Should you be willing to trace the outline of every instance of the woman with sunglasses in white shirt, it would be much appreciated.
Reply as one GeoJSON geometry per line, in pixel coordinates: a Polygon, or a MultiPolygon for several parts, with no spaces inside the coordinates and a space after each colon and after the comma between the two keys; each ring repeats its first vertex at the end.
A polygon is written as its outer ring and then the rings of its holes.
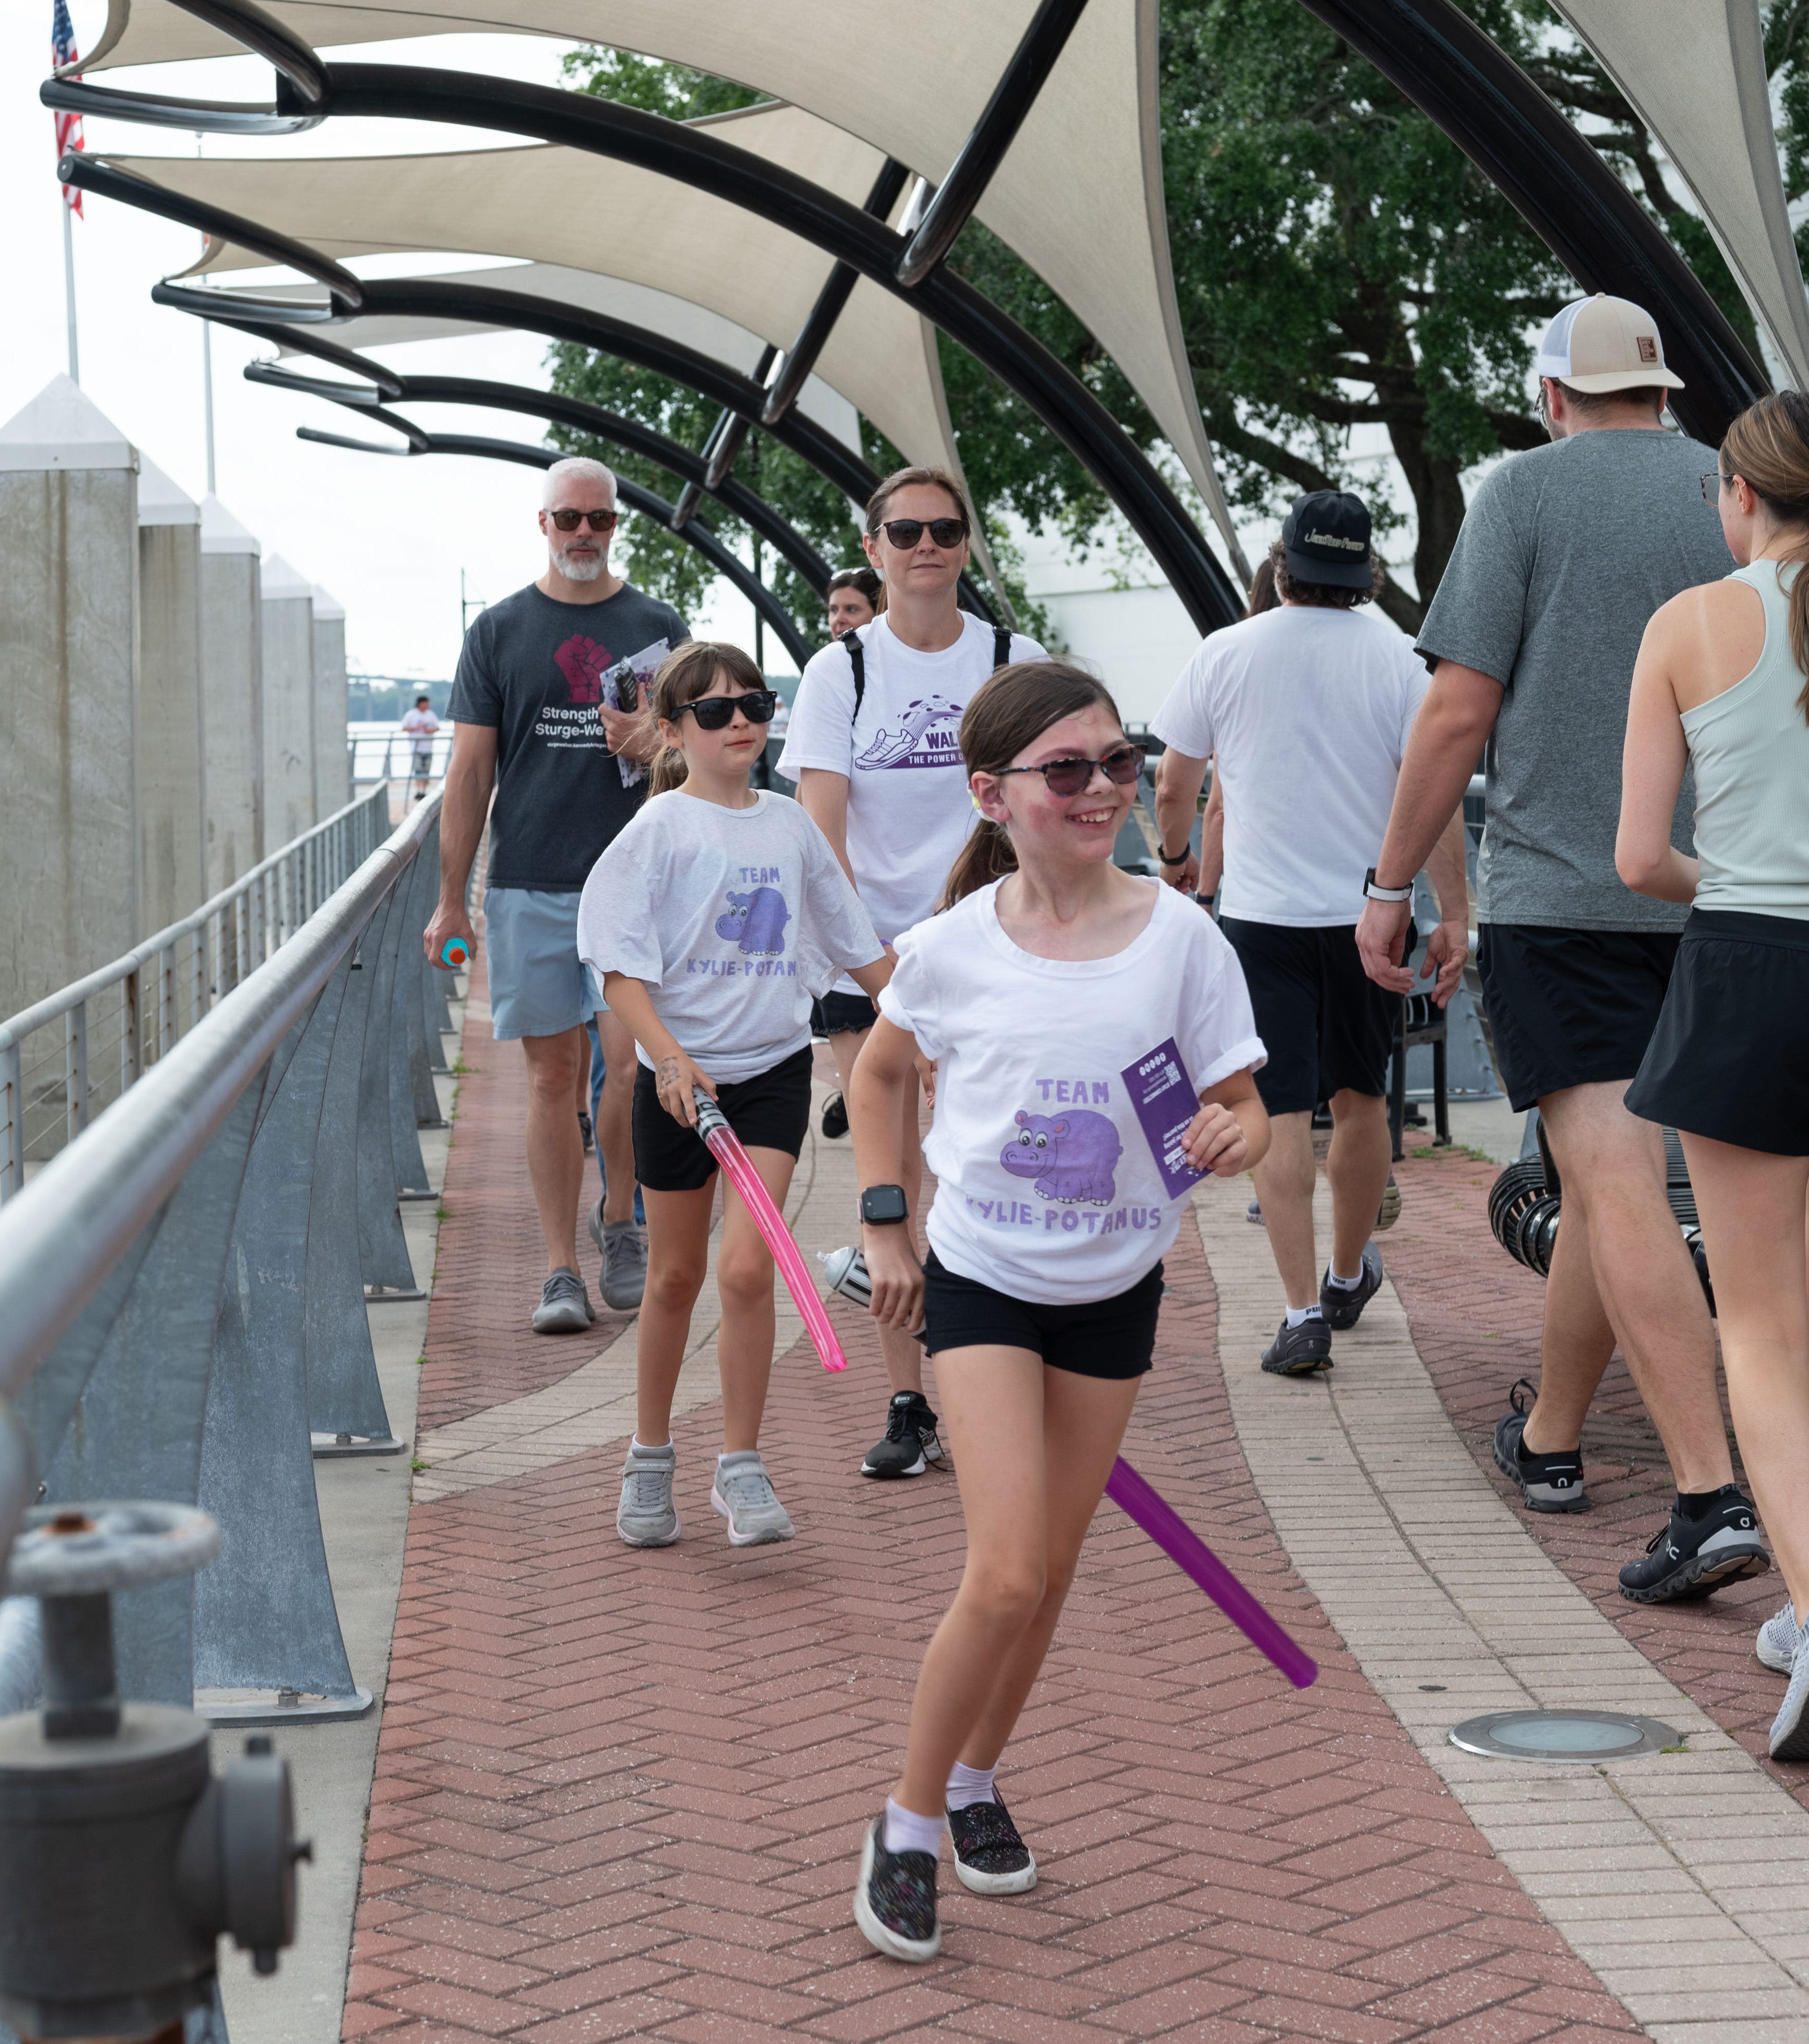
{"type": "MultiPolygon", "coordinates": [[[[883,582],[883,609],[870,623],[846,631],[808,663],[800,683],[778,770],[797,783],[797,798],[834,847],[884,943],[930,915],[974,820],[957,734],[971,694],[1001,665],[1047,657],[1035,640],[987,624],[958,607],[958,584],[969,563],[973,513],[958,481],[942,469],[909,467],[886,477],[866,505],[864,551],[883,582]]],[[[861,1473],[878,1479],[914,1477],[943,1457],[934,1414],[922,1395],[922,1350],[902,1328],[881,1327],[880,1338],[891,1390],[885,1435],[865,1456],[861,1473]]],[[[855,1059],[876,1018],[873,1004],[847,980],[819,1003],[818,1025],[830,1040],[844,1094],[855,1059]]],[[[901,1104],[902,1181],[914,1212],[922,1176],[916,1084],[901,1104]]]]}

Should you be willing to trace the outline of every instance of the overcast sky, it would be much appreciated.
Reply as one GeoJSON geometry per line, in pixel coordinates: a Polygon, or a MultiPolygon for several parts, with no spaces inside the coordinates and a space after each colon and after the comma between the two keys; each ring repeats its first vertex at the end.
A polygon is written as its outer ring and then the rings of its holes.
{"type": "MultiPolygon", "coordinates": [[[[534,517],[540,479],[526,467],[462,458],[385,459],[312,446],[294,437],[303,422],[375,439],[385,436],[326,401],[291,397],[244,381],[244,363],[271,352],[266,344],[216,326],[213,342],[217,491],[223,501],[263,543],[345,605],[349,663],[355,671],[439,679],[451,675],[459,646],[461,569],[470,594],[493,601],[534,578],[545,561],[534,517]]],[[[199,239],[192,232],[90,193],[73,227],[83,388],[133,443],[196,498],[205,492],[202,328],[193,317],[151,304],[152,286],[195,259],[199,239]]],[[[0,421],[10,417],[67,364],[62,244],[52,115],[36,97],[50,66],[51,0],[6,0],[0,6],[0,181],[13,285],[0,335],[0,421]]],[[[513,140],[475,131],[399,121],[335,120],[302,136],[252,140],[209,136],[208,156],[444,152],[513,140]]],[[[537,38],[475,36],[361,48],[369,61],[413,61],[556,84],[564,44],[537,38]]],[[[381,352],[398,369],[545,385],[547,342],[532,335],[455,337],[381,352]]],[[[268,102],[272,72],[248,58],[98,74],[94,82],[196,98],[268,102]]],[[[89,150],[187,155],[196,148],[192,135],[91,119],[86,128],[89,150]]],[[[482,417],[463,408],[416,406],[413,414],[427,427],[537,440],[534,421],[482,417]]],[[[752,646],[751,609],[726,589],[696,628],[752,646]]],[[[105,19],[105,0],[69,0],[80,51],[93,46],[105,19]]],[[[460,259],[439,253],[423,263],[356,262],[367,275],[445,271],[460,259]]],[[[768,635],[769,663],[778,671],[788,664],[768,635]]]]}

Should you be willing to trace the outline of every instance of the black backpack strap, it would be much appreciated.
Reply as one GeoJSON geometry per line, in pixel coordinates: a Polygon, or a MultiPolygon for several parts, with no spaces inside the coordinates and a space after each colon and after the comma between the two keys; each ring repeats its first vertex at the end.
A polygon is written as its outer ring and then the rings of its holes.
{"type": "Polygon", "coordinates": [[[994,670],[1009,663],[1012,635],[1010,628],[1003,624],[996,624],[994,628],[994,670]]]}
{"type": "Polygon", "coordinates": [[[864,665],[864,648],[856,631],[851,628],[843,635],[843,643],[847,648],[853,675],[855,697],[854,717],[858,718],[864,696],[866,681],[864,665]]]}

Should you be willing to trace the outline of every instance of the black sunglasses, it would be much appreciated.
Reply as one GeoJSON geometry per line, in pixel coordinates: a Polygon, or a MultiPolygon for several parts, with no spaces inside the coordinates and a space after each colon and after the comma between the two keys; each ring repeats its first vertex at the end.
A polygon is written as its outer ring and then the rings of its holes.
{"type": "Polygon", "coordinates": [[[1146,756],[1143,747],[1127,743],[1114,748],[1097,761],[1079,758],[1059,759],[1038,766],[993,770],[996,778],[1020,773],[1041,773],[1051,794],[1062,800],[1079,796],[1089,786],[1095,766],[1103,770],[1110,782],[1120,786],[1135,785],[1142,773],[1146,756]]]}
{"type": "Polygon", "coordinates": [[[968,526],[962,518],[951,517],[931,520],[899,519],[885,521],[874,529],[883,533],[892,545],[904,551],[916,548],[926,528],[936,547],[948,551],[963,543],[968,534],[968,526]]]}
{"type": "Polygon", "coordinates": [[[590,511],[563,509],[548,513],[552,522],[559,531],[569,532],[576,530],[581,523],[587,521],[591,531],[600,533],[613,530],[618,521],[617,512],[613,508],[590,511]]]}
{"type": "Polygon", "coordinates": [[[747,690],[732,695],[705,696],[681,705],[676,714],[680,717],[687,710],[694,713],[699,729],[718,732],[727,728],[738,709],[751,724],[766,724],[772,720],[778,700],[776,690],[747,690]]]}

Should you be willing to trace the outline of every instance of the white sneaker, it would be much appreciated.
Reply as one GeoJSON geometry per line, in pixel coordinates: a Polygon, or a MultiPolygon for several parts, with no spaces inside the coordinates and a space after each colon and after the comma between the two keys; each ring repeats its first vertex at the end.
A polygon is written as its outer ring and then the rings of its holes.
{"type": "Polygon", "coordinates": [[[793,1539],[796,1529],[776,1493],[758,1451],[733,1452],[720,1458],[711,1494],[712,1508],[727,1520],[729,1543],[738,1547],[793,1539]]]}
{"type": "Polygon", "coordinates": [[[1780,1610],[1761,1627],[1756,1643],[1756,1654],[1761,1665],[1775,1672],[1790,1673],[1799,1633],[1792,1602],[1788,1598],[1780,1610]]]}
{"type": "Polygon", "coordinates": [[[617,1532],[624,1543],[632,1546],[654,1547],[671,1544],[678,1539],[682,1527],[672,1494],[676,1456],[674,1444],[649,1449],[632,1441],[622,1470],[622,1489],[616,1521],[617,1532]]]}

